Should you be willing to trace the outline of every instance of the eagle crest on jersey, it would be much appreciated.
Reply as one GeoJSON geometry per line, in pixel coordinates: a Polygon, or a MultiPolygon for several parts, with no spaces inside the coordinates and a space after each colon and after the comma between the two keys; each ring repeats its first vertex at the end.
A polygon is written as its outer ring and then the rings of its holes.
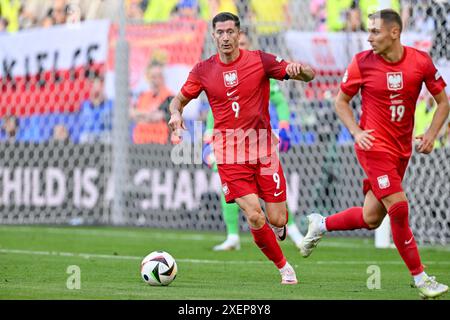
{"type": "Polygon", "coordinates": [[[387,73],[387,77],[388,89],[391,90],[399,90],[403,88],[403,79],[402,72],[389,72],[387,73]]]}
{"type": "Polygon", "coordinates": [[[226,87],[233,87],[237,85],[238,85],[238,78],[236,69],[231,71],[225,72],[223,74],[224,79],[224,83],[226,87]]]}

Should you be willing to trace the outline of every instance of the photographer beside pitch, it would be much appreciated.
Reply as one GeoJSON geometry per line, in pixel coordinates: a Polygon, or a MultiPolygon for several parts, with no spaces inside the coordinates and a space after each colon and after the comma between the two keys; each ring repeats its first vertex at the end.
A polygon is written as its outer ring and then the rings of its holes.
{"type": "Polygon", "coordinates": [[[278,268],[282,279],[281,284],[296,284],[297,280],[294,268],[288,263],[277,241],[286,238],[287,209],[286,204],[286,182],[280,162],[276,153],[278,140],[273,135],[270,124],[269,105],[270,77],[278,80],[291,79],[308,82],[314,78],[314,71],[307,66],[295,63],[288,63],[279,57],[260,51],[248,51],[239,48],[240,22],[238,17],[231,13],[223,12],[215,16],[212,21],[213,37],[218,53],[195,65],[182,89],[171,102],[169,127],[176,133],[185,128],[182,117],[182,111],[189,101],[198,97],[201,92],[205,91],[214,116],[213,147],[226,203],[236,202],[244,212],[256,245],[278,268]],[[259,197],[265,201],[268,221],[272,226],[272,230],[268,224],[259,202],[259,197]]]}
{"type": "Polygon", "coordinates": [[[385,9],[369,15],[368,40],[373,49],[356,54],[344,75],[335,105],[338,116],[354,137],[356,155],[368,178],[363,181],[363,189],[365,199],[363,207],[353,207],[325,218],[319,214],[308,215],[309,225],[308,231],[300,246],[300,252],[307,258],[327,231],[366,229],[375,229],[381,224],[386,214],[389,214],[394,244],[414,279],[415,286],[423,298],[435,298],[448,291],[448,286],[438,283],[435,278],[426,274],[423,267],[415,240],[408,221],[409,209],[408,200],[402,186],[403,179],[412,151],[412,140],[414,124],[414,112],[423,82],[438,104],[431,125],[425,133],[417,137],[416,152],[427,154],[432,151],[437,136],[449,114],[449,104],[445,90],[446,84],[427,53],[402,45],[400,39],[402,28],[402,22],[398,13],[390,9],[385,9]],[[359,126],[355,120],[349,102],[360,89],[362,98],[362,114],[359,126]]]}

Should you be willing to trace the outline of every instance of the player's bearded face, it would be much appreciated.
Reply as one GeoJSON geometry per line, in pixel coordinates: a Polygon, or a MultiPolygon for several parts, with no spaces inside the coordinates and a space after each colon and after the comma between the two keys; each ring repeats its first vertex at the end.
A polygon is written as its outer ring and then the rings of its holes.
{"type": "Polygon", "coordinates": [[[368,29],[367,27],[369,33],[368,40],[375,54],[381,54],[385,52],[392,44],[393,40],[391,36],[390,29],[384,24],[382,19],[377,18],[375,19],[369,19],[368,24],[368,29]]]}
{"type": "Polygon", "coordinates": [[[220,22],[217,23],[213,32],[213,38],[218,49],[222,53],[226,54],[230,54],[239,49],[239,29],[235,25],[234,21],[230,21],[220,22]]]}

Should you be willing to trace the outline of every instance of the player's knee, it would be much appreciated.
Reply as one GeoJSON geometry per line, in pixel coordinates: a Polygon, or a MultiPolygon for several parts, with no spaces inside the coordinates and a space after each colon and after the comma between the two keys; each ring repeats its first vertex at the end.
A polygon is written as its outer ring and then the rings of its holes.
{"type": "Polygon", "coordinates": [[[379,227],[383,221],[384,217],[375,216],[372,216],[368,217],[364,217],[364,221],[367,225],[369,230],[375,229],[379,227]]]}
{"type": "Polygon", "coordinates": [[[287,224],[286,218],[286,214],[284,213],[280,214],[274,215],[269,215],[268,219],[270,224],[277,227],[282,227],[287,224]]]}
{"type": "Polygon", "coordinates": [[[247,213],[247,220],[250,226],[254,228],[259,228],[263,226],[265,222],[265,220],[264,215],[261,209],[256,208],[248,212],[247,213]]]}

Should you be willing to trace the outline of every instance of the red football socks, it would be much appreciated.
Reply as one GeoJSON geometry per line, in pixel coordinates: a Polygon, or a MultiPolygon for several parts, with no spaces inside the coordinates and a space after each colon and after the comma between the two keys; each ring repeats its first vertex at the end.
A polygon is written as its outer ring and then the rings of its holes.
{"type": "Polygon", "coordinates": [[[402,258],[413,276],[423,272],[423,268],[417,246],[412,232],[409,226],[408,217],[408,202],[402,201],[391,206],[388,212],[390,219],[393,240],[402,258]]]}
{"type": "Polygon", "coordinates": [[[280,269],[286,264],[286,260],[278,243],[275,235],[271,228],[265,223],[262,228],[258,229],[249,228],[253,236],[254,240],[256,244],[260,249],[267,257],[270,260],[280,269]]]}
{"type": "Polygon", "coordinates": [[[341,212],[328,216],[325,220],[326,229],[329,231],[350,230],[365,228],[366,230],[371,228],[364,222],[363,215],[363,207],[352,207],[341,212]]]}

